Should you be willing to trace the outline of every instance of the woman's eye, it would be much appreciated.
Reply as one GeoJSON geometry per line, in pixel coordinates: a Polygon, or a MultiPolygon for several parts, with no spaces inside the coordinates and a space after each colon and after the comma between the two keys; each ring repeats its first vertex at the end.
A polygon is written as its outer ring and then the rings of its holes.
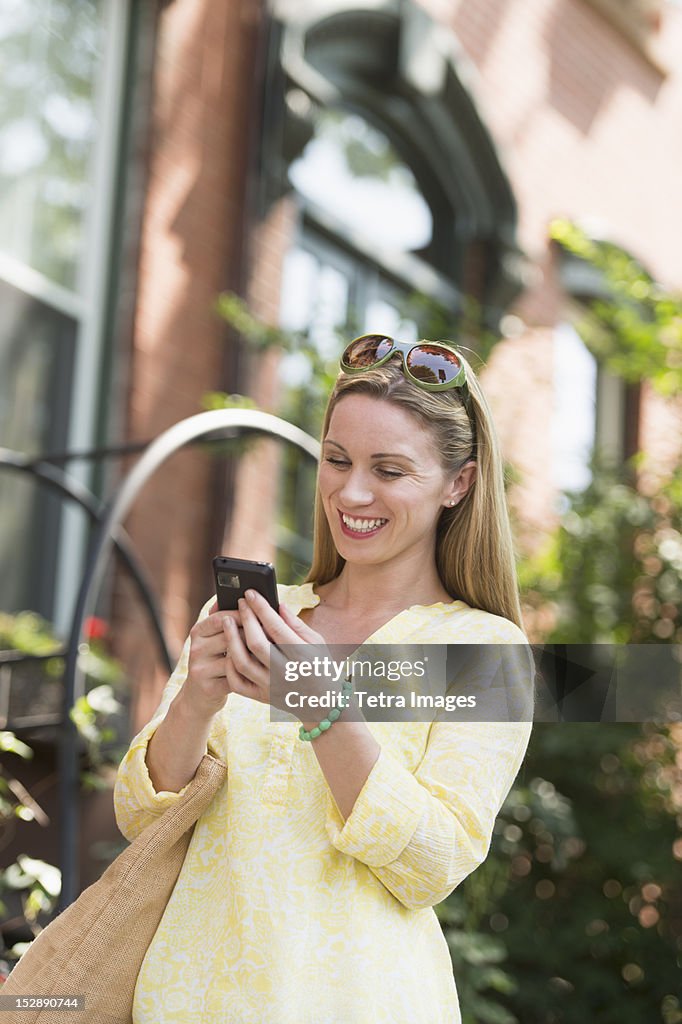
{"type": "Polygon", "coordinates": [[[328,463],[338,468],[342,468],[347,466],[350,464],[344,460],[331,457],[326,457],[325,460],[328,463]]]}
{"type": "Polygon", "coordinates": [[[381,467],[377,467],[377,471],[379,474],[381,476],[388,479],[393,479],[401,477],[403,474],[402,472],[381,467]]]}

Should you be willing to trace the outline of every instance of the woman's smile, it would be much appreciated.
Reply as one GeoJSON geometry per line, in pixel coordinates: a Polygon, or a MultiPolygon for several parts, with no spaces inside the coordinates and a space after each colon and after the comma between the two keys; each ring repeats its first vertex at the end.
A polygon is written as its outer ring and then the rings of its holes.
{"type": "Polygon", "coordinates": [[[376,517],[368,517],[352,516],[338,509],[342,531],[346,536],[361,539],[376,535],[388,522],[388,518],[376,517]]]}

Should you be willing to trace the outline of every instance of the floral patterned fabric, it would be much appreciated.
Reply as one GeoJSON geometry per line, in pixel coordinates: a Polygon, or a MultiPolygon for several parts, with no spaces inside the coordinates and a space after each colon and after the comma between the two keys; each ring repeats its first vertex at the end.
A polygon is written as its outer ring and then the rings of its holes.
{"type": "MultiPolygon", "coordinates": [[[[232,694],[213,722],[207,750],[228,764],[228,781],[198,822],[179,879],[141,969],[135,993],[133,1024],[457,1024],[461,1020],[450,955],[432,906],[445,898],[486,857],[496,816],[519,770],[530,737],[530,722],[369,722],[382,750],[345,823],[317,761],[312,744],[298,739],[298,722],[270,720],[269,706],[232,694]]],[[[368,643],[527,643],[523,634],[512,622],[457,602],[407,608],[373,634],[368,643]]],[[[131,840],[181,794],[154,791],[145,763],[146,745],[187,676],[188,641],[153,718],[134,738],[119,767],[114,794],[116,817],[121,832],[131,840]]],[[[312,584],[279,588],[281,601],[295,613],[319,603],[312,584]]]]}

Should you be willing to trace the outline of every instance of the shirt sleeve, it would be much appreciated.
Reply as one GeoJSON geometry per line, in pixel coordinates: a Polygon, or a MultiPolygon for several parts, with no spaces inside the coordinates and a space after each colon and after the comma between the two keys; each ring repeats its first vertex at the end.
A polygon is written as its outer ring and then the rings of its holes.
{"type": "MultiPolygon", "coordinates": [[[[146,763],[146,754],[149,741],[168,711],[170,705],[182,686],[187,676],[190,645],[190,636],[184,644],[178,663],[165,686],[158,706],[151,719],[133,739],[118,768],[113,795],[115,816],[118,827],[127,840],[132,841],[150,823],[181,798],[190,782],[178,792],[166,791],[156,791],[152,783],[146,763]]],[[[207,752],[222,759],[212,734],[207,741],[207,752]]],[[[199,620],[206,617],[213,598],[201,610],[199,620]]]]}
{"type": "Polygon", "coordinates": [[[435,722],[431,727],[426,753],[414,775],[383,747],[345,823],[329,791],[326,830],[335,849],[361,860],[407,909],[430,907],[445,899],[487,856],[495,820],[519,770],[530,737],[531,723],[471,723],[435,722]]]}
{"type": "MultiPolygon", "coordinates": [[[[326,829],[334,848],[365,863],[384,886],[409,910],[430,907],[444,900],[488,855],[495,821],[519,770],[529,742],[532,726],[531,721],[436,721],[431,724],[425,754],[416,769],[412,772],[383,747],[346,821],[328,791],[326,829]]],[[[500,643],[518,643],[523,634],[515,628],[493,638],[500,643]]]]}

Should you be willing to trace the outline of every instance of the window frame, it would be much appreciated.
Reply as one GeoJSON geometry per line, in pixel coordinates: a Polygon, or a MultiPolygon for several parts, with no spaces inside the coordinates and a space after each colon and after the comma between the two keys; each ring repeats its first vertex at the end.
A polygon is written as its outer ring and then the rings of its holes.
{"type": "MultiPolygon", "coordinates": [[[[69,382],[62,382],[54,402],[61,422],[53,443],[70,451],[94,446],[96,442],[105,397],[103,376],[107,345],[111,343],[108,322],[113,269],[116,200],[121,170],[121,156],[126,128],[124,115],[133,22],[134,0],[102,0],[104,55],[96,82],[93,107],[99,129],[92,148],[87,184],[92,198],[84,218],[80,257],[74,290],[56,284],[45,275],[7,253],[0,253],[0,280],[30,300],[68,318],[74,326],[73,360],[69,382]]],[[[54,570],[35,593],[44,614],[51,618],[58,632],[67,632],[87,549],[88,525],[79,509],[64,504],[49,527],[36,544],[49,547],[54,556],[54,570]]],[[[88,488],[92,486],[94,468],[84,461],[75,461],[67,466],[70,476],[88,488]]]]}

